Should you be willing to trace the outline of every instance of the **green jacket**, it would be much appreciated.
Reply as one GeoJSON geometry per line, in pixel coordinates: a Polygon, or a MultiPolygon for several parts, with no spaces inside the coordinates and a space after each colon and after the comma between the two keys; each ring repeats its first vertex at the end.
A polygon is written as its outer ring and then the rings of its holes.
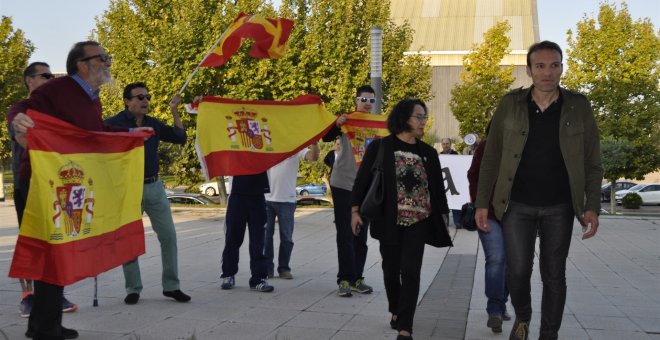
{"type": "MultiPolygon", "coordinates": [[[[508,207],[512,186],[529,131],[528,108],[528,96],[531,88],[520,88],[510,92],[503,97],[494,113],[480,170],[476,203],[476,208],[488,208],[492,191],[492,204],[497,218],[501,220],[508,207]]],[[[566,89],[560,88],[563,102],[560,115],[560,126],[559,131],[560,149],[568,172],[573,208],[576,216],[581,222],[584,211],[589,210],[600,213],[600,187],[603,175],[603,171],[601,166],[599,132],[590,103],[584,96],[566,89]]]]}

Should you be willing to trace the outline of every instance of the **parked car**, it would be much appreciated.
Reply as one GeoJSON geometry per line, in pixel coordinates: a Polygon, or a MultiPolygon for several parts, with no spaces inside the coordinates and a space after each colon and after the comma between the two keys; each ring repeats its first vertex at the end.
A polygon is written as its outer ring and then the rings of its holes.
{"type": "Polygon", "coordinates": [[[192,193],[181,193],[179,194],[173,194],[167,195],[167,199],[169,200],[170,204],[193,205],[218,205],[209,198],[203,195],[192,193]]]}
{"type": "Polygon", "coordinates": [[[642,199],[642,204],[660,204],[660,184],[656,183],[652,184],[640,184],[636,185],[627,190],[621,190],[616,192],[615,197],[617,203],[620,204],[624,196],[630,193],[637,193],[642,199]]]}
{"type": "Polygon", "coordinates": [[[303,184],[303,185],[296,187],[296,194],[299,196],[310,196],[308,195],[324,196],[327,192],[327,188],[325,184],[303,184]]]}
{"type": "Polygon", "coordinates": [[[299,206],[308,206],[312,205],[317,206],[332,206],[332,202],[328,199],[324,197],[299,196],[298,197],[296,203],[299,206]]]}
{"type": "MultiPolygon", "coordinates": [[[[611,183],[606,183],[601,186],[601,200],[604,202],[608,202],[610,201],[611,189],[611,183]]],[[[620,181],[622,182],[617,181],[616,184],[615,189],[615,193],[618,191],[623,190],[627,190],[636,185],[638,185],[636,183],[627,181],[620,181]]]]}
{"type": "MultiPolygon", "coordinates": [[[[213,181],[206,182],[200,185],[199,187],[200,193],[204,194],[208,196],[215,196],[219,195],[220,191],[218,187],[218,184],[216,180],[211,180],[213,181]]],[[[231,191],[231,177],[227,176],[226,178],[225,176],[225,187],[228,195],[231,191]]]]}

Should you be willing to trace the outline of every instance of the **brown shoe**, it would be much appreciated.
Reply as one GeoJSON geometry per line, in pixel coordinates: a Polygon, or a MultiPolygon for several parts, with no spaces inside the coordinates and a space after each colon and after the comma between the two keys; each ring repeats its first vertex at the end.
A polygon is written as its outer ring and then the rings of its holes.
{"type": "Polygon", "coordinates": [[[487,323],[487,327],[491,328],[492,332],[495,333],[501,333],[502,331],[502,325],[503,319],[501,315],[493,314],[489,316],[487,323]]]}
{"type": "Polygon", "coordinates": [[[281,279],[285,279],[289,280],[294,278],[293,277],[290,271],[286,271],[284,272],[280,272],[279,274],[279,278],[281,279]]]}
{"type": "Polygon", "coordinates": [[[529,321],[524,321],[516,319],[511,331],[510,335],[509,340],[528,340],[529,330],[529,321]]]}

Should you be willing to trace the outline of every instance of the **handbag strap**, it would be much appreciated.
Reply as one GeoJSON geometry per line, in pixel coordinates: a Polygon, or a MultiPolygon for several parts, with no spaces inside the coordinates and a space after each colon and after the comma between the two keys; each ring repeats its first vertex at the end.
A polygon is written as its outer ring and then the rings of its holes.
{"type": "Polygon", "coordinates": [[[383,159],[384,149],[383,144],[384,140],[382,138],[379,142],[378,152],[377,153],[376,158],[372,166],[372,171],[377,170],[383,171],[383,159]]]}

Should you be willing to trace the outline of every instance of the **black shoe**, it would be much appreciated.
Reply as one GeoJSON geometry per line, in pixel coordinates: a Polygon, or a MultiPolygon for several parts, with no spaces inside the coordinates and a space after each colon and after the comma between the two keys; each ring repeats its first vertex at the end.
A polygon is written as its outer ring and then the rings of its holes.
{"type": "Polygon", "coordinates": [[[511,316],[505,311],[502,315],[502,319],[505,321],[509,321],[511,320],[511,316]]]}
{"type": "Polygon", "coordinates": [[[396,318],[395,320],[392,316],[392,319],[390,321],[390,325],[393,330],[397,330],[398,328],[398,323],[396,318]]]}
{"type": "MultiPolygon", "coordinates": [[[[62,326],[62,335],[64,339],[77,339],[79,335],[77,331],[73,329],[69,329],[62,326]]],[[[26,337],[32,339],[35,335],[33,330],[29,329],[28,329],[25,334],[26,337]]],[[[55,338],[60,338],[58,337],[52,337],[55,338]]]]}
{"type": "Polygon", "coordinates": [[[167,297],[173,298],[178,302],[189,302],[191,299],[191,297],[187,295],[180,290],[175,290],[173,291],[163,291],[163,295],[167,297]]]}
{"type": "Polygon", "coordinates": [[[487,327],[491,328],[492,332],[495,333],[501,333],[502,331],[502,325],[503,317],[500,315],[494,314],[489,316],[487,323],[487,327]]]}
{"type": "Polygon", "coordinates": [[[396,339],[397,340],[413,340],[412,334],[407,336],[399,334],[396,339]]]}
{"type": "Polygon", "coordinates": [[[125,297],[124,301],[126,304],[133,305],[138,303],[140,296],[138,293],[130,293],[125,297]]]}

